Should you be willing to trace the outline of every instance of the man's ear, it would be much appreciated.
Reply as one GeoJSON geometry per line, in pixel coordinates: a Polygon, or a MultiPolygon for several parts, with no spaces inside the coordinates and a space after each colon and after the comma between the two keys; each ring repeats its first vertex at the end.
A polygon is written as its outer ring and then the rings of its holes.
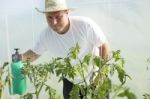
{"type": "Polygon", "coordinates": [[[69,14],[69,10],[65,10],[65,13],[68,14],[69,14]]]}

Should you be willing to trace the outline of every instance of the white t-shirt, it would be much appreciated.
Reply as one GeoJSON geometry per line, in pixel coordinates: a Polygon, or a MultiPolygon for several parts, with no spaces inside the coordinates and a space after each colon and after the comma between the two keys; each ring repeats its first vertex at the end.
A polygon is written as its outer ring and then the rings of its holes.
{"type": "MultiPolygon", "coordinates": [[[[99,26],[90,19],[86,17],[76,16],[71,16],[73,17],[69,17],[70,21],[70,27],[68,31],[64,34],[59,34],[54,31],[50,28],[48,27],[44,29],[41,33],[40,37],[37,42],[34,48],[33,49],[34,52],[40,55],[42,55],[45,51],[49,51],[52,53],[52,57],[65,57],[68,55],[69,51],[70,48],[75,46],[76,43],[78,43],[80,47],[80,52],[78,56],[78,57],[82,59],[83,57],[89,53],[96,55],[99,55],[99,51],[98,47],[99,47],[104,43],[107,41],[105,36],[99,26]]],[[[93,72],[92,66],[90,66],[88,67],[89,71],[86,75],[87,80],[93,72]]],[[[80,77],[76,77],[74,81],[72,82],[77,83],[82,82],[80,77]]]]}

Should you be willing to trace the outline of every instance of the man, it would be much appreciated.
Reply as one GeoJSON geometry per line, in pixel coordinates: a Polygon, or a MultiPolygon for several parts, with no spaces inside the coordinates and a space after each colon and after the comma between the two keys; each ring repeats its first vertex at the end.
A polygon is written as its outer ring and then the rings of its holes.
{"type": "MultiPolygon", "coordinates": [[[[23,60],[25,60],[28,58],[29,58],[33,61],[40,57],[44,52],[48,50],[49,51],[53,54],[53,57],[63,57],[67,56],[68,53],[70,48],[75,46],[76,43],[78,43],[80,47],[80,52],[78,56],[82,59],[86,54],[91,53],[96,55],[97,54],[101,55],[104,59],[105,58],[108,56],[109,48],[105,35],[103,33],[96,23],[95,23],[90,19],[85,17],[77,16],[69,16],[68,14],[70,9],[68,7],[67,9],[66,2],[63,0],[46,0],[45,3],[45,11],[41,11],[37,9],[39,11],[45,14],[47,21],[48,25],[41,33],[40,37],[35,46],[31,51],[31,49],[24,53],[23,56],[23,60]]],[[[69,94],[71,90],[73,85],[68,79],[64,79],[63,82],[63,91],[64,99],[69,99],[69,94]]],[[[77,77],[77,79],[75,79],[74,83],[78,83],[81,81],[80,78],[77,77]]]]}

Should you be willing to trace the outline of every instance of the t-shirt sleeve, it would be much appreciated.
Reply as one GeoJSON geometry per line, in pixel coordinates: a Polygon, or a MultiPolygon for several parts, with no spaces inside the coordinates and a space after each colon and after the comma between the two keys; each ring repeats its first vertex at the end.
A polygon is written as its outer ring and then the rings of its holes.
{"type": "Polygon", "coordinates": [[[87,37],[88,41],[94,45],[94,46],[99,47],[104,43],[107,41],[106,37],[102,30],[101,29],[97,24],[92,21],[91,21],[89,26],[87,28],[87,37]]]}
{"type": "Polygon", "coordinates": [[[41,55],[47,50],[46,45],[46,40],[45,33],[41,33],[37,41],[32,49],[32,51],[39,55],[41,55]]]}

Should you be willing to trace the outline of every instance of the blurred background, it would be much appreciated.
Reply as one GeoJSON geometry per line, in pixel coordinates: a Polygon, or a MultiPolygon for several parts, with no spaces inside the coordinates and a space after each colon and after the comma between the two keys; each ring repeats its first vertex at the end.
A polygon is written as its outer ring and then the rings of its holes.
{"type": "MultiPolygon", "coordinates": [[[[122,56],[126,59],[126,64],[125,68],[127,72],[132,78],[132,80],[128,80],[127,86],[129,86],[134,93],[138,96],[138,99],[142,99],[142,94],[149,92],[150,94],[150,70],[147,70],[147,64],[146,60],[150,57],[150,14],[150,0],[67,0],[68,6],[76,10],[70,12],[70,15],[77,15],[86,16],[91,18],[98,23],[103,31],[106,35],[110,44],[111,51],[115,50],[120,49],[122,56]]],[[[36,6],[40,9],[44,9],[44,0],[0,0],[0,66],[6,61],[11,61],[11,56],[14,52],[13,48],[20,48],[20,53],[22,53],[29,49],[33,47],[39,35],[40,31],[42,31],[47,25],[44,14],[39,13],[35,9],[36,6]]],[[[54,75],[50,81],[51,85],[57,90],[60,95],[62,95],[62,83],[57,84],[57,79],[54,75]]],[[[47,61],[51,58],[50,52],[46,53],[39,59],[34,63],[43,63],[47,61]]],[[[4,99],[8,99],[10,97],[8,91],[6,90],[4,95],[4,99]]],[[[27,90],[32,90],[31,84],[27,90]]],[[[46,94],[45,97],[44,99],[46,99],[46,94]]]]}

